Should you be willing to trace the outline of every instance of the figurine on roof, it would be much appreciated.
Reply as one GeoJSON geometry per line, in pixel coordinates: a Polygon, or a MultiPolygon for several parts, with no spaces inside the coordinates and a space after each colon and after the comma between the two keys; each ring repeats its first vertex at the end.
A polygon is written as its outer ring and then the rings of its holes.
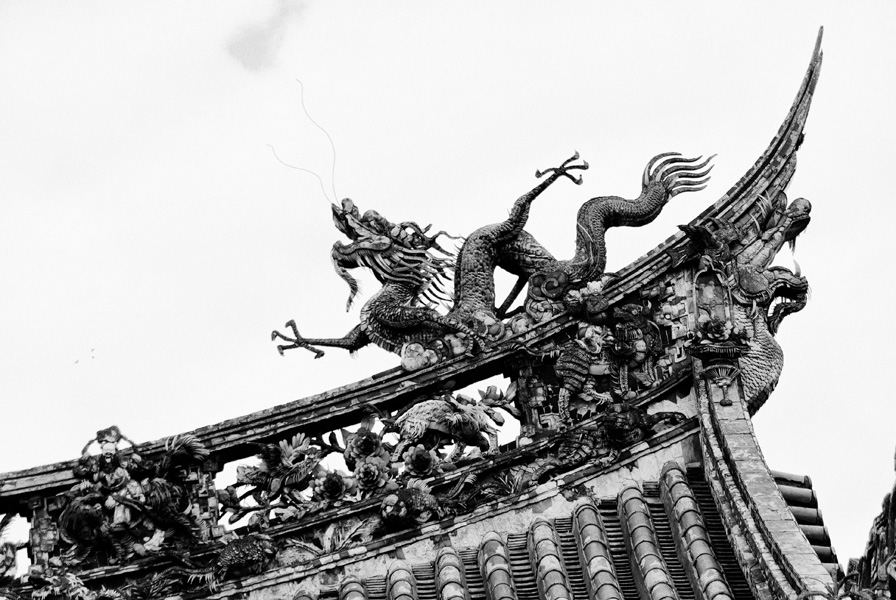
{"type": "Polygon", "coordinates": [[[209,453],[197,439],[188,434],[171,437],[166,441],[164,453],[158,461],[145,461],[134,450],[134,445],[116,426],[99,431],[84,448],[78,464],[73,470],[81,482],[60,496],[63,507],[59,519],[60,539],[69,546],[62,555],[66,564],[78,564],[88,560],[100,564],[122,562],[135,554],[140,555],[158,551],[169,537],[171,542],[195,540],[199,525],[184,511],[191,506],[184,470],[204,460],[209,453]],[[99,446],[99,453],[90,453],[94,445],[99,446]],[[120,446],[122,440],[131,445],[127,449],[120,446]]]}

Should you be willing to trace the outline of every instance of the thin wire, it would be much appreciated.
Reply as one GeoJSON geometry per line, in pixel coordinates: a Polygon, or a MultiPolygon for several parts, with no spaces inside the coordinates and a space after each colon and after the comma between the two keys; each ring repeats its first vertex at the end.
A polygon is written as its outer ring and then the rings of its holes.
{"type": "Polygon", "coordinates": [[[334,199],[334,204],[338,198],[335,187],[335,175],[336,153],[335,145],[329,133],[312,118],[305,107],[304,100],[304,86],[300,79],[296,79],[300,86],[300,101],[302,109],[309,121],[324,133],[329,141],[331,146],[333,161],[332,159],[331,182],[334,199]]]}
{"type": "Polygon", "coordinates": [[[324,183],[321,178],[316,172],[300,167],[289,164],[284,161],[278,156],[276,151],[274,147],[270,144],[266,144],[271,150],[276,160],[285,166],[297,170],[305,172],[311,174],[316,177],[320,184],[323,193],[328,202],[330,201],[329,196],[325,188],[324,183]]]}

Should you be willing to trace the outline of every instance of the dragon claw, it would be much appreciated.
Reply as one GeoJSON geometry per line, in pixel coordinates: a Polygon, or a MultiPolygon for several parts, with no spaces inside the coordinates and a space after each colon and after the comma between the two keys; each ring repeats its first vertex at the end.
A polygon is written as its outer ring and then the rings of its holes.
{"type": "MultiPolygon", "coordinates": [[[[565,167],[571,163],[572,162],[579,159],[580,157],[579,152],[575,151],[573,156],[570,158],[566,160],[561,164],[561,168],[565,167]]],[[[583,168],[587,168],[587,163],[585,163],[585,167],[583,168]]]]}
{"type": "Polygon", "coordinates": [[[536,178],[540,178],[551,173],[555,179],[563,175],[578,185],[582,182],[581,176],[577,178],[570,174],[569,171],[574,170],[588,170],[589,164],[585,161],[578,165],[570,164],[579,159],[579,153],[575,152],[573,156],[565,161],[558,167],[554,167],[543,170],[536,170],[536,178]]]}
{"type": "Polygon", "coordinates": [[[299,333],[296,324],[294,320],[290,320],[284,325],[292,330],[294,337],[290,337],[275,330],[271,333],[271,340],[281,339],[292,343],[285,345],[277,345],[277,352],[283,357],[285,350],[297,348],[303,348],[314,353],[316,358],[322,357],[325,353],[321,350],[310,345],[299,333]]]}

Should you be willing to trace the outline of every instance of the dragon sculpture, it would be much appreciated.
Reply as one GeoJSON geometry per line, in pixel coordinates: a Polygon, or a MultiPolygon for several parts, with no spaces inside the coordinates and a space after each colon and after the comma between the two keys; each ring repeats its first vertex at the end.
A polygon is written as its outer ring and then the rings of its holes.
{"type": "Polygon", "coordinates": [[[280,353],[289,348],[305,348],[314,352],[317,359],[325,354],[311,344],[344,348],[353,353],[372,342],[389,351],[396,352],[406,343],[425,340],[449,331],[465,334],[475,339],[482,339],[465,325],[436,312],[431,303],[445,299],[442,287],[451,267],[450,254],[439,246],[437,239],[443,232],[428,237],[425,230],[413,223],[392,223],[371,209],[362,215],[350,199],[343,199],[341,207],[332,206],[334,221],[338,230],[350,238],[351,244],[335,243],[330,254],[335,270],[351,289],[346,308],[350,309],[359,288],[356,280],[348,273],[349,268],[368,267],[383,286],[361,309],[361,323],[345,336],[338,339],[308,339],[300,337],[294,321],[287,322],[295,337],[291,338],[276,331],[272,332],[272,339],[283,339],[293,343],[277,346],[280,353]]]}
{"type": "MultiPolygon", "coordinates": [[[[795,249],[796,237],[805,230],[810,220],[811,204],[802,197],[788,203],[785,192],[778,192],[773,201],[762,197],[757,214],[751,214],[749,227],[715,219],[704,225],[682,226],[700,257],[699,271],[712,271],[722,274],[725,286],[732,295],[730,333],[718,326],[724,326],[724,320],[704,324],[717,326],[716,339],[720,341],[726,338],[736,345],[742,345],[738,369],[749,411],[754,414],[767,399],[776,386],[783,367],[783,350],[774,338],[783,318],[803,309],[807,302],[809,286],[805,277],[784,267],[770,265],[786,243],[795,249]],[[752,237],[746,227],[755,228],[752,237]]],[[[704,335],[712,327],[704,327],[704,335]]]]}
{"type": "Polygon", "coordinates": [[[775,388],[783,366],[783,351],[774,338],[783,319],[787,316],[803,309],[807,302],[809,287],[807,279],[800,274],[798,267],[795,273],[782,266],[770,266],[773,260],[786,242],[794,249],[796,237],[809,225],[811,205],[805,198],[798,198],[788,204],[785,194],[781,192],[777,196],[761,226],[762,235],[742,249],[734,258],[734,272],[728,282],[734,302],[732,308],[734,325],[748,334],[750,348],[740,359],[741,379],[751,415],[759,409],[775,388]]]}
{"type": "Polygon", "coordinates": [[[361,309],[361,323],[342,338],[303,338],[293,320],[286,323],[293,336],[274,331],[271,338],[291,342],[277,347],[281,354],[289,348],[306,348],[319,357],[325,353],[314,346],[340,347],[353,352],[371,343],[402,355],[405,369],[415,370],[470,350],[472,341],[485,350],[505,332],[499,321],[528,281],[530,297],[556,299],[601,277],[606,265],[605,233],[609,227],[646,225],[656,218],[669,200],[679,193],[704,189],[710,169],[709,159],[683,158],[679,153],[663,153],[650,160],[643,172],[641,193],[634,201],[615,196],[599,196],[586,201],[578,211],[576,249],[573,259],[559,261],[524,229],[532,202],[553,183],[563,176],[581,185],[582,179],[571,172],[589,168],[576,154],[558,167],[535,173],[543,181],[516,201],[506,221],[477,229],[464,240],[452,268],[451,255],[436,242],[443,232],[427,237],[428,230],[410,222],[392,223],[372,210],[361,215],[351,200],[344,199],[341,207],[333,206],[335,226],[352,241],[348,244],[337,242],[330,253],[337,273],[350,287],[349,308],[359,289],[348,269],[368,267],[383,286],[361,309]],[[500,308],[495,305],[494,270],[499,267],[520,278],[500,308]],[[446,315],[437,312],[433,303],[451,300],[443,288],[453,270],[454,284],[453,305],[446,315]]]}

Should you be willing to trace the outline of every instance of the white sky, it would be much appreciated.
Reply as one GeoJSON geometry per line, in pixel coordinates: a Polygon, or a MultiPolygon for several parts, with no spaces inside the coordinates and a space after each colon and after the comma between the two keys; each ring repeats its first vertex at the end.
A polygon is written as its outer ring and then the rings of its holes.
{"type": "Polygon", "coordinates": [[[301,350],[279,357],[268,335],[293,317],[307,336],[341,336],[357,323],[357,311],[343,313],[347,288],[330,269],[328,250],[337,238],[321,187],[311,175],[284,167],[273,158],[268,143],[289,163],[317,171],[332,190],[330,142],[301,112],[298,79],[304,83],[306,107],[336,143],[335,189],[394,221],[413,220],[462,235],[503,218],[517,196],[536,184],[533,171],[556,165],[577,149],[592,166],[580,188],[561,180],[533,206],[528,229],[560,258],[572,255],[575,211],[587,197],[609,194],[637,196],[643,164],[658,152],[718,153],[712,183],[704,192],[676,197],[656,222],[639,230],[616,230],[609,236],[610,270],[619,269],[663,240],[725,192],[762,152],[788,110],[809,60],[818,26],[825,25],[825,62],[790,195],[813,201],[813,222],[798,244],[797,257],[814,290],[806,310],[785,320],[779,338],[788,359],[779,388],[755,420],[757,433],[771,468],[811,475],[842,563],[862,552],[873,516],[893,483],[894,405],[887,381],[893,369],[894,322],[881,307],[892,292],[893,195],[890,182],[896,157],[894,3],[750,3],[724,9],[701,3],[507,2],[503,3],[283,2],[242,3],[1,2],[0,12],[0,472],[73,458],[97,429],[115,423],[135,441],[151,440],[304,397],[392,367],[397,358],[371,346],[353,360],[336,349],[317,361],[301,350]]]}

